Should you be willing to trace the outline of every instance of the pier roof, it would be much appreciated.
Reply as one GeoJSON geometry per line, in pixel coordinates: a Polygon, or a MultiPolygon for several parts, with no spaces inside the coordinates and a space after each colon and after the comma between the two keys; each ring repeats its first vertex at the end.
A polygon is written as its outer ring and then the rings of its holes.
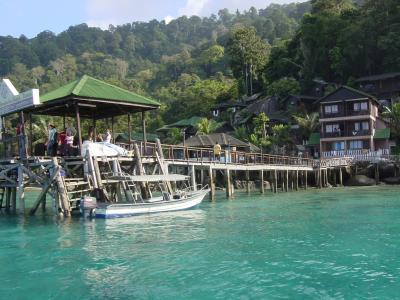
{"type": "Polygon", "coordinates": [[[76,113],[73,107],[76,103],[79,107],[80,113],[82,117],[97,118],[97,119],[126,114],[130,112],[138,112],[155,109],[159,107],[160,103],[156,101],[97,79],[85,75],[78,79],[41,96],[40,99],[41,104],[31,110],[34,114],[52,115],[56,116],[73,115],[76,113]]]}

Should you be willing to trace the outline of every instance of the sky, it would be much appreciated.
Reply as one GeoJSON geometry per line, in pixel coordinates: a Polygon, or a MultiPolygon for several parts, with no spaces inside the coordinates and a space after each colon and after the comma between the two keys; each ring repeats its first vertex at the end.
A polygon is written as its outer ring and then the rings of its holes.
{"type": "Polygon", "coordinates": [[[234,13],[238,9],[242,11],[253,6],[257,8],[265,8],[271,3],[285,4],[293,2],[304,2],[305,0],[49,0],[48,0],[0,0],[0,36],[10,36],[18,37],[22,34],[30,38],[45,30],[49,30],[58,34],[71,26],[86,23],[90,26],[106,29],[109,24],[118,25],[138,21],[147,21],[154,19],[169,21],[183,15],[209,16],[223,8],[227,8],[234,13]]]}

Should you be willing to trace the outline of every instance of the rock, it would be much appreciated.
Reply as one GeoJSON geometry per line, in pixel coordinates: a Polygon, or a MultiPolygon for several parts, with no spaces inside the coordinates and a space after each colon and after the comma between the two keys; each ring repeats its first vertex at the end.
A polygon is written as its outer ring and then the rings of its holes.
{"type": "Polygon", "coordinates": [[[378,165],[379,167],[379,171],[381,179],[382,178],[389,177],[393,176],[395,172],[396,166],[394,163],[390,162],[380,161],[378,165]]]}
{"type": "Polygon", "coordinates": [[[383,181],[388,184],[400,184],[400,177],[386,177],[388,178],[384,178],[383,181]]]}
{"type": "Polygon", "coordinates": [[[346,182],[346,185],[351,186],[371,186],[376,184],[375,180],[364,175],[356,175],[352,177],[346,182]]]}

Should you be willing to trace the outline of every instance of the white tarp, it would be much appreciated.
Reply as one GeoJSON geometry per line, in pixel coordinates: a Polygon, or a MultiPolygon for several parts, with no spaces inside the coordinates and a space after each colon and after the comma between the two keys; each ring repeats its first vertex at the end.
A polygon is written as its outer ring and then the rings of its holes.
{"type": "Polygon", "coordinates": [[[124,149],[123,148],[113,144],[104,142],[96,142],[96,143],[88,141],[85,141],[82,146],[81,155],[84,156],[88,153],[86,152],[89,151],[89,155],[92,156],[102,157],[105,156],[121,156],[128,155],[128,151],[124,149]]]}

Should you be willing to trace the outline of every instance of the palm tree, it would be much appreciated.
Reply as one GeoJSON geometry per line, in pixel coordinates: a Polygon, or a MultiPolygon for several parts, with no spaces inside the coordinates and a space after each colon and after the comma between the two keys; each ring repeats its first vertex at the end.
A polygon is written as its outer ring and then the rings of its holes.
{"type": "Polygon", "coordinates": [[[308,138],[311,134],[312,133],[316,131],[319,125],[319,113],[310,113],[312,114],[307,114],[304,116],[293,116],[300,127],[304,138],[308,138]]]}
{"type": "Polygon", "coordinates": [[[384,109],[383,116],[389,120],[390,124],[391,133],[396,142],[396,144],[400,144],[400,102],[392,105],[392,108],[386,107],[385,105],[384,109]]]}
{"type": "Polygon", "coordinates": [[[222,123],[219,123],[214,120],[210,120],[206,118],[202,118],[198,124],[197,125],[197,135],[204,135],[209,134],[215,132],[218,128],[222,126],[222,123]]]}
{"type": "Polygon", "coordinates": [[[234,129],[234,137],[235,137],[240,140],[244,141],[248,141],[249,139],[249,134],[247,128],[245,126],[241,126],[234,129]]]}

